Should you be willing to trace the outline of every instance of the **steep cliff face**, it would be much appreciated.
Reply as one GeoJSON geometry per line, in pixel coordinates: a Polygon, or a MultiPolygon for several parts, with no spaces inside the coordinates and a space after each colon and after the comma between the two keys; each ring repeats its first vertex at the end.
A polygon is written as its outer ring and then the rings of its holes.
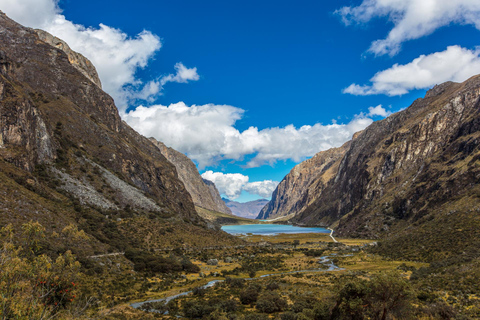
{"type": "Polygon", "coordinates": [[[230,209],[226,206],[213,182],[203,179],[200,175],[194,163],[185,155],[173,149],[166,146],[162,143],[151,137],[150,140],[160,151],[176,168],[180,180],[184,183],[185,187],[192,197],[193,201],[195,205],[206,209],[224,213],[231,214],[230,209]]]}
{"type": "Polygon", "coordinates": [[[40,40],[57,48],[65,52],[67,56],[70,63],[86,77],[100,88],[102,87],[100,79],[96,70],[92,63],[89,60],[79,53],[72,50],[71,49],[66,42],[58,38],[43,30],[35,29],[35,33],[36,32],[40,40]]]}
{"type": "Polygon", "coordinates": [[[316,199],[320,196],[327,183],[337,171],[340,160],[344,155],[350,144],[349,141],[339,148],[335,148],[320,152],[313,157],[295,166],[290,172],[279,184],[272,195],[272,199],[260,212],[257,219],[273,219],[286,216],[293,217],[301,212],[316,199]]]}
{"type": "MultiPolygon", "coordinates": [[[[342,157],[335,172],[326,178],[327,182],[322,191],[293,221],[300,224],[334,225],[338,234],[351,236],[378,237],[388,234],[393,234],[416,223],[423,223],[427,219],[436,219],[435,213],[461,199],[470,199],[476,191],[480,181],[480,102],[480,77],[476,76],[461,84],[450,82],[437,86],[428,92],[424,99],[418,99],[410,107],[383,120],[374,123],[362,132],[351,143],[342,157]]],[[[478,206],[478,201],[470,201],[468,206],[478,206]]]]}
{"type": "Polygon", "coordinates": [[[202,179],[202,180],[207,187],[214,202],[217,209],[216,211],[228,214],[234,214],[231,210],[225,203],[221,197],[219,192],[215,185],[212,181],[206,179],[202,179]]]}
{"type": "Polygon", "coordinates": [[[133,211],[139,213],[154,213],[161,216],[203,225],[204,221],[197,215],[190,196],[177,176],[175,168],[150,141],[137,133],[121,120],[112,98],[101,90],[98,77],[87,60],[69,50],[65,44],[57,39],[52,42],[48,35],[21,26],[0,13],[0,160],[6,164],[12,164],[26,172],[32,185],[42,189],[42,179],[49,180],[52,194],[61,191],[80,201],[81,205],[99,208],[133,211]]]}

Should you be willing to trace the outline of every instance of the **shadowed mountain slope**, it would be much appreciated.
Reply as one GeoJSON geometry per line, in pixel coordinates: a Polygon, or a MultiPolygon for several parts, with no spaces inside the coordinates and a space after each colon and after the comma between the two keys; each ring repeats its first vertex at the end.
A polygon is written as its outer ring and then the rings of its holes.
{"type": "Polygon", "coordinates": [[[284,178],[275,191],[271,201],[262,211],[259,217],[277,217],[293,214],[292,222],[301,225],[333,226],[339,235],[377,238],[402,232],[441,214],[445,208],[461,200],[463,210],[475,210],[480,205],[475,193],[480,181],[480,102],[480,77],[476,76],[461,84],[449,82],[437,86],[430,90],[423,99],[418,99],[408,108],[372,124],[340,148],[324,151],[297,166],[284,178]]]}
{"type": "Polygon", "coordinates": [[[350,144],[349,141],[339,148],[334,148],[318,153],[313,157],[295,166],[290,172],[279,184],[272,195],[272,199],[260,212],[257,219],[274,219],[291,215],[293,216],[300,213],[320,195],[326,184],[331,177],[338,169],[339,160],[344,155],[350,144]]]}
{"type": "MultiPolygon", "coordinates": [[[[104,247],[108,245],[118,248],[128,245],[140,245],[143,240],[133,233],[134,238],[125,238],[122,231],[131,228],[147,219],[154,230],[163,226],[189,224],[189,229],[202,231],[195,232],[206,241],[191,238],[192,246],[205,242],[215,243],[217,237],[223,237],[228,243],[230,237],[212,230],[207,230],[207,223],[196,213],[192,199],[177,175],[175,167],[167,160],[153,143],[130,128],[120,117],[111,97],[88,78],[95,78],[90,69],[91,63],[82,56],[44,42],[37,31],[21,26],[0,12],[0,176],[2,183],[0,190],[0,224],[12,223],[17,224],[30,220],[40,220],[50,229],[62,228],[71,222],[93,235],[92,242],[104,247]],[[90,71],[91,77],[85,77],[90,71]]],[[[170,245],[169,240],[159,237],[158,245],[170,245]]]]}
{"type": "MultiPolygon", "coordinates": [[[[479,111],[480,77],[476,76],[461,84],[448,82],[435,87],[426,94],[425,98],[416,100],[410,107],[383,120],[374,123],[358,135],[351,143],[347,151],[338,164],[338,170],[329,180],[327,186],[315,201],[293,220],[300,224],[311,224],[336,225],[336,229],[339,233],[366,237],[376,237],[394,232],[407,227],[430,214],[438,212],[445,205],[464,197],[468,197],[480,181],[479,160],[480,115],[479,111]]],[[[473,207],[478,205],[478,201],[471,201],[473,207]]]]}

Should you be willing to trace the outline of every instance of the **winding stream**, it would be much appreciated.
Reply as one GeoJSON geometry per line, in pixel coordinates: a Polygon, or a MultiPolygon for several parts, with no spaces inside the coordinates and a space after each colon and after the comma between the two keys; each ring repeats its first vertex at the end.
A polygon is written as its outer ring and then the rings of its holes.
{"type": "MultiPolygon", "coordinates": [[[[334,264],[331,258],[335,257],[335,254],[327,256],[323,256],[318,258],[318,263],[322,265],[325,268],[312,269],[308,269],[304,270],[275,273],[263,275],[255,278],[245,278],[246,281],[252,280],[273,276],[288,274],[304,273],[315,272],[326,272],[344,270],[334,264]]],[[[192,290],[185,292],[159,299],[150,300],[141,302],[132,303],[130,306],[136,309],[141,308],[143,304],[149,303],[164,302],[165,305],[172,300],[176,299],[180,297],[185,296],[193,292],[192,290]]],[[[217,283],[226,281],[224,280],[213,280],[200,287],[200,288],[204,289],[212,287],[217,283]]],[[[155,310],[148,310],[151,312],[159,312],[161,311],[155,310]]]]}

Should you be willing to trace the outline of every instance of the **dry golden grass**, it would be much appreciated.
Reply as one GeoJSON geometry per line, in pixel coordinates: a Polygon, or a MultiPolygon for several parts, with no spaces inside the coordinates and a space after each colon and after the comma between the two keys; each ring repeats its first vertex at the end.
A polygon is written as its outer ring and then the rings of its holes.
{"type": "Polygon", "coordinates": [[[334,242],[328,234],[314,233],[306,233],[304,234],[281,234],[268,236],[264,235],[252,235],[242,236],[241,238],[249,242],[259,243],[260,242],[268,242],[274,244],[285,242],[292,242],[295,240],[299,240],[300,244],[304,244],[308,242],[334,242]]]}
{"type": "MultiPolygon", "coordinates": [[[[268,236],[266,235],[253,235],[241,236],[242,239],[251,242],[256,243],[263,242],[267,242],[275,244],[286,242],[292,242],[296,240],[300,241],[300,247],[305,244],[322,242],[325,243],[334,242],[330,235],[326,233],[305,233],[303,234],[281,234],[268,236]]],[[[334,237],[339,242],[349,246],[359,246],[375,242],[375,240],[358,239],[340,238],[334,237]]]]}
{"type": "Polygon", "coordinates": [[[380,256],[376,255],[372,255],[361,252],[350,256],[339,258],[340,261],[338,265],[345,269],[341,272],[358,271],[365,271],[372,272],[385,271],[397,269],[400,265],[404,264],[409,267],[414,266],[412,267],[418,268],[428,266],[428,264],[419,262],[403,261],[387,260],[380,256]]]}

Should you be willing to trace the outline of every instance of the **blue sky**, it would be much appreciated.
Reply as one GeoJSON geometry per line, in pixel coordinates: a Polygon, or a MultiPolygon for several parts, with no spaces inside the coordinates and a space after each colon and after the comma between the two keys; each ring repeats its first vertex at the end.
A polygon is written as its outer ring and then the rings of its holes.
{"type": "Polygon", "coordinates": [[[370,123],[408,106],[435,84],[449,80],[462,81],[480,71],[479,44],[480,2],[471,0],[435,0],[423,2],[413,0],[321,1],[186,1],[60,0],[57,5],[53,0],[0,0],[0,9],[16,20],[28,26],[43,28],[67,41],[73,49],[82,53],[96,64],[106,91],[114,97],[124,119],[142,134],[153,136],[192,157],[205,177],[212,179],[223,193],[240,202],[269,196],[275,185],[300,161],[319,151],[341,144],[370,123]]]}

